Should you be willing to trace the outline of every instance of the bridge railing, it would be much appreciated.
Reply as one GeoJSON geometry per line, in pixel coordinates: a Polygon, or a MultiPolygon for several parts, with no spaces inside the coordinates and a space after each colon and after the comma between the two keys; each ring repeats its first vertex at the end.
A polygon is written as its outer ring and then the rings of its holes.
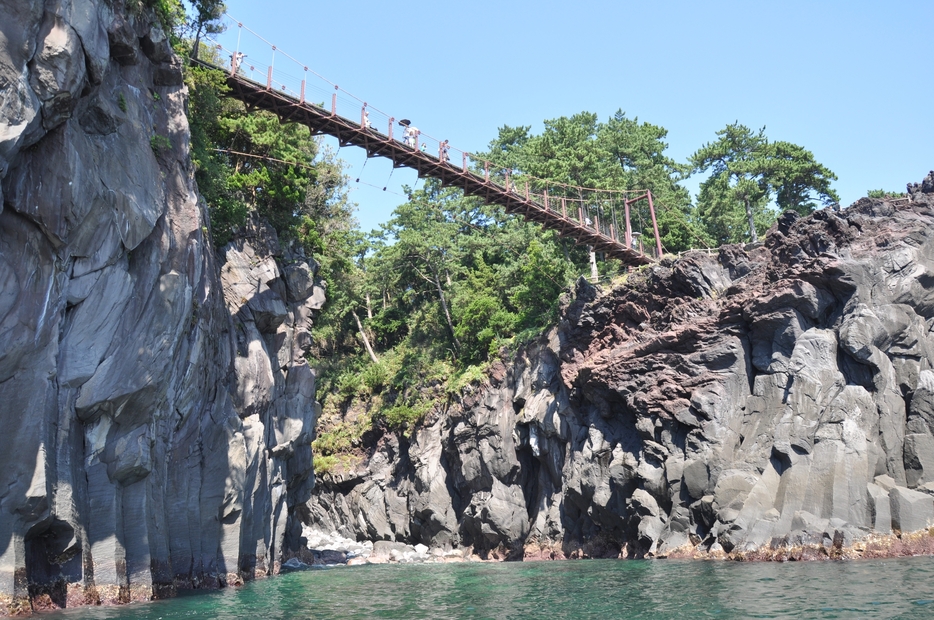
{"type": "Polygon", "coordinates": [[[407,132],[406,121],[345,90],[232,17],[224,14],[225,31],[204,39],[205,45],[199,52],[201,59],[250,81],[260,88],[278,92],[348,121],[447,164],[463,172],[470,172],[517,197],[526,200],[575,225],[586,228],[643,253],[657,257],[661,251],[651,193],[643,190],[629,192],[614,190],[584,189],[514,173],[454,146],[421,128],[407,132]]]}

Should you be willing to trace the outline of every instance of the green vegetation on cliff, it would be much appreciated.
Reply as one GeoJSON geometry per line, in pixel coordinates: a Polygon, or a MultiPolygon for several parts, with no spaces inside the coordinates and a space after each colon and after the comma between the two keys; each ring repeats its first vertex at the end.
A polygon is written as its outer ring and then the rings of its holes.
{"type": "MultiPolygon", "coordinates": [[[[252,213],[273,225],[283,243],[297,244],[320,263],[328,300],[316,322],[312,361],[319,369],[319,395],[324,411],[315,445],[319,470],[350,463],[360,453],[366,433],[383,429],[406,433],[449,402],[467,384],[481,380],[487,365],[504,351],[538,334],[556,319],[560,296],[580,275],[621,276],[621,267],[532,224],[429,179],[420,189],[406,188],[408,196],[381,228],[367,234],[356,229],[341,163],[300,125],[283,123],[271,113],[247,110],[240,102],[225,97],[225,76],[193,65],[187,69],[193,156],[199,188],[209,208],[214,244],[222,248],[252,213]]],[[[826,204],[837,200],[829,184],[835,176],[798,145],[768,141],[763,134],[734,123],[718,133],[718,140],[699,149],[686,164],[665,155],[667,130],[617,112],[604,122],[590,112],[545,121],[542,133],[534,135],[528,127],[502,127],[482,158],[509,172],[515,182],[528,175],[572,186],[611,190],[651,189],[656,202],[663,245],[669,252],[753,239],[773,222],[781,207],[808,213],[818,200],[826,204]],[[682,182],[690,173],[706,173],[696,207],[682,182]]],[[[193,5],[178,42],[199,49],[201,58],[222,66],[214,51],[196,43],[202,33],[214,31],[222,4],[205,0],[193,5]]],[[[650,219],[637,204],[633,220],[638,232],[651,235],[650,219]]]]}

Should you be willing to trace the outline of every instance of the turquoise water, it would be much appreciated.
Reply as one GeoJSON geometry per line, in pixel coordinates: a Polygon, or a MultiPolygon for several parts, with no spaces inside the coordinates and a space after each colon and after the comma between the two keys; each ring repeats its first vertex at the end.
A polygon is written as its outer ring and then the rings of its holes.
{"type": "Polygon", "coordinates": [[[176,599],[116,608],[87,608],[42,615],[51,619],[203,619],[379,618],[400,619],[435,618],[555,619],[560,618],[914,618],[934,618],[934,557],[837,563],[754,563],[686,561],[624,561],[604,560],[487,564],[375,565],[306,571],[251,583],[243,588],[181,596],[176,599]]]}

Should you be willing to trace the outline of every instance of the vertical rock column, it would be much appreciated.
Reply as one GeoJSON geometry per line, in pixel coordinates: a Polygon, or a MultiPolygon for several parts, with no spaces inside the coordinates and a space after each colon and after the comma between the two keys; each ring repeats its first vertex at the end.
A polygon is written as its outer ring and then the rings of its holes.
{"type": "Polygon", "coordinates": [[[153,14],[125,13],[123,4],[85,0],[0,0],[0,200],[0,426],[4,438],[0,458],[0,611],[103,602],[122,602],[171,595],[177,587],[217,587],[277,570],[292,506],[306,499],[313,481],[309,448],[314,419],[314,376],[304,359],[312,316],[324,301],[312,264],[293,251],[283,253],[273,235],[261,249],[261,270],[253,275],[251,266],[224,284],[193,177],[182,70],[153,14]],[[276,258],[298,275],[284,278],[276,258]]]}

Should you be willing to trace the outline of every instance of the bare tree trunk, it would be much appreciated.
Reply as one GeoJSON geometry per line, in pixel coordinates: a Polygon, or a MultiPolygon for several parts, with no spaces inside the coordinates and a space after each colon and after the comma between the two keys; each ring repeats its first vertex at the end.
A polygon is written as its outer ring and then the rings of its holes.
{"type": "Polygon", "coordinates": [[[373,317],[371,298],[369,293],[366,293],[366,303],[368,319],[372,319],[373,317]]]}
{"type": "Polygon", "coordinates": [[[744,200],[748,222],[751,240],[751,243],[757,243],[758,237],[756,232],[753,214],[749,199],[744,200]]]}
{"type": "Polygon", "coordinates": [[[357,314],[354,310],[350,311],[355,320],[365,347],[372,361],[378,364],[379,360],[371,346],[371,345],[360,320],[357,314]]]}
{"type": "Polygon", "coordinates": [[[191,56],[193,60],[198,60],[199,54],[200,42],[201,32],[201,28],[199,25],[196,35],[193,47],[191,56]]]}
{"type": "Polygon", "coordinates": [[[596,261],[596,253],[594,250],[593,246],[588,246],[589,257],[591,270],[591,280],[596,284],[599,280],[599,273],[596,261]]]}
{"type": "Polygon", "coordinates": [[[441,283],[439,274],[432,269],[434,280],[439,296],[440,301],[455,345],[456,350],[460,351],[461,345],[455,333],[455,331],[441,283]]]}
{"type": "Polygon", "coordinates": [[[455,347],[455,351],[459,351],[462,345],[457,338],[447,303],[441,283],[441,274],[429,261],[422,259],[431,275],[430,278],[413,264],[416,272],[423,279],[427,282],[434,284],[437,290],[442,307],[446,318],[447,324],[451,333],[455,347]]]}

